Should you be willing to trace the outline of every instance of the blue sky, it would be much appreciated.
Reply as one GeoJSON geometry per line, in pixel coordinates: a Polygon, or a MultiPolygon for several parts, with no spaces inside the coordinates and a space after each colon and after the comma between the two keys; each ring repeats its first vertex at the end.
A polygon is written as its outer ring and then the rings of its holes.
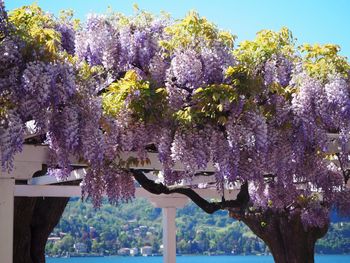
{"type": "MultiPolygon", "coordinates": [[[[247,39],[253,39],[256,32],[262,29],[268,29],[277,30],[284,26],[292,30],[293,34],[298,40],[298,44],[307,43],[334,43],[340,45],[342,49],[341,54],[350,58],[350,0],[246,0],[175,0],[171,1],[149,0],[61,0],[57,1],[51,0],[37,0],[36,2],[45,10],[57,14],[60,9],[73,9],[77,17],[83,20],[87,14],[92,12],[101,13],[105,12],[109,5],[113,10],[127,14],[132,14],[133,10],[132,5],[136,2],[140,8],[155,13],[162,11],[169,12],[174,18],[181,18],[190,10],[195,10],[216,24],[222,29],[228,30],[232,33],[238,36],[238,42],[247,39]]],[[[5,0],[6,7],[9,10],[34,2],[29,0],[5,0]]]]}

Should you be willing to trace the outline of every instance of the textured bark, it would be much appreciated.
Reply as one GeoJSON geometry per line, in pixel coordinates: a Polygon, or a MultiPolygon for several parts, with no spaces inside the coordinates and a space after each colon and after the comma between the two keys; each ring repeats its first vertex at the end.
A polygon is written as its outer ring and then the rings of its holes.
{"type": "MultiPolygon", "coordinates": [[[[45,248],[47,240],[50,234],[59,221],[69,200],[67,197],[15,197],[14,206],[14,228],[13,263],[45,263],[45,248]]],[[[74,182],[60,183],[60,185],[78,185],[81,181],[76,181],[74,182]]],[[[42,175],[45,171],[41,171],[34,175],[34,177],[42,175]]],[[[19,181],[15,184],[23,184],[23,181],[19,181]]]]}
{"type": "Polygon", "coordinates": [[[58,223],[65,208],[70,198],[52,198],[37,198],[37,199],[32,219],[31,230],[31,257],[34,263],[45,263],[45,246],[48,238],[50,234],[54,228],[58,223]]]}
{"type": "Polygon", "coordinates": [[[36,198],[15,197],[14,204],[14,226],[13,263],[34,263],[31,259],[31,226],[32,216],[36,202],[36,198]]]}
{"type": "Polygon", "coordinates": [[[35,198],[27,197],[15,197],[15,206],[14,221],[15,225],[14,230],[14,240],[13,263],[45,263],[45,245],[50,234],[60,219],[69,198],[53,198],[33,197],[35,198]]]}
{"type": "MultiPolygon", "coordinates": [[[[310,227],[305,230],[300,218],[300,214],[296,214],[292,215],[288,213],[280,213],[270,211],[258,216],[254,215],[250,216],[245,216],[241,219],[256,235],[262,239],[269,248],[273,256],[276,263],[314,263],[314,250],[316,241],[327,233],[328,225],[321,228],[317,227],[310,227]]],[[[235,218],[237,217],[232,211],[230,215],[235,218]]]]}

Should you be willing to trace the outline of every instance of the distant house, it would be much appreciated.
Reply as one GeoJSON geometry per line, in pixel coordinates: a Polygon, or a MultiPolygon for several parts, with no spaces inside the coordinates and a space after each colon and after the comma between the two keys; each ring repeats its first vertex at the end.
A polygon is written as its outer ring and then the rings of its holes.
{"type": "Polygon", "coordinates": [[[118,250],[118,255],[126,256],[130,255],[130,253],[131,249],[129,248],[122,248],[118,250]]]}
{"type": "Polygon", "coordinates": [[[153,248],[150,246],[143,246],[145,247],[141,247],[141,255],[144,256],[148,256],[152,255],[153,248]]]}
{"type": "Polygon", "coordinates": [[[139,253],[139,249],[135,247],[136,248],[131,248],[130,251],[130,255],[133,256],[137,256],[139,253]]]}
{"type": "Polygon", "coordinates": [[[76,253],[87,253],[87,245],[83,243],[76,243],[72,246],[74,247],[76,253]]]}

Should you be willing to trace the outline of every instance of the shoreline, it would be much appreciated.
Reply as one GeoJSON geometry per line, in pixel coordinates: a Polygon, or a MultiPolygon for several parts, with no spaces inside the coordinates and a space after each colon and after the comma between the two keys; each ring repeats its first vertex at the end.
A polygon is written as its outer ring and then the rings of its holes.
{"type": "MultiPolygon", "coordinates": [[[[131,258],[143,258],[162,257],[162,255],[161,254],[157,255],[152,255],[146,256],[138,255],[134,256],[126,255],[97,255],[90,254],[92,255],[79,255],[59,256],[51,256],[45,255],[45,258],[59,259],[66,258],[80,258],[107,257],[112,257],[131,258]]],[[[246,256],[253,257],[272,257],[271,253],[266,255],[264,254],[178,254],[175,256],[180,257],[184,256],[189,257],[225,257],[229,256],[236,257],[234,256],[242,257],[246,256]]],[[[315,257],[322,256],[350,256],[350,253],[340,254],[321,254],[317,253],[319,254],[315,254],[315,257]]]]}

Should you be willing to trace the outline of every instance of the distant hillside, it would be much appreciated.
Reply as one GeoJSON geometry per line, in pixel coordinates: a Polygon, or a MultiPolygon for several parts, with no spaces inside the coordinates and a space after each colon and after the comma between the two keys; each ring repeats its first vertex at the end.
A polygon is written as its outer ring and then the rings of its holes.
{"type": "MultiPolygon", "coordinates": [[[[47,245],[46,251],[48,255],[64,255],[68,252],[82,254],[89,253],[111,255],[122,253],[129,254],[128,250],[121,250],[121,248],[140,248],[144,246],[151,246],[155,254],[160,253],[162,241],[161,218],[161,209],[155,208],[144,199],[136,199],[132,203],[122,204],[116,207],[106,203],[99,210],[95,210],[89,202],[83,202],[75,198],[70,201],[60,222],[53,232],[47,245]]],[[[212,215],[208,215],[192,203],[177,211],[177,243],[178,253],[187,254],[261,254],[268,253],[268,250],[262,241],[258,238],[242,223],[231,219],[224,210],[212,215]]],[[[350,221],[342,222],[341,218],[333,216],[336,222],[332,224],[326,237],[318,242],[315,252],[328,254],[337,253],[350,253],[350,221]]]]}

